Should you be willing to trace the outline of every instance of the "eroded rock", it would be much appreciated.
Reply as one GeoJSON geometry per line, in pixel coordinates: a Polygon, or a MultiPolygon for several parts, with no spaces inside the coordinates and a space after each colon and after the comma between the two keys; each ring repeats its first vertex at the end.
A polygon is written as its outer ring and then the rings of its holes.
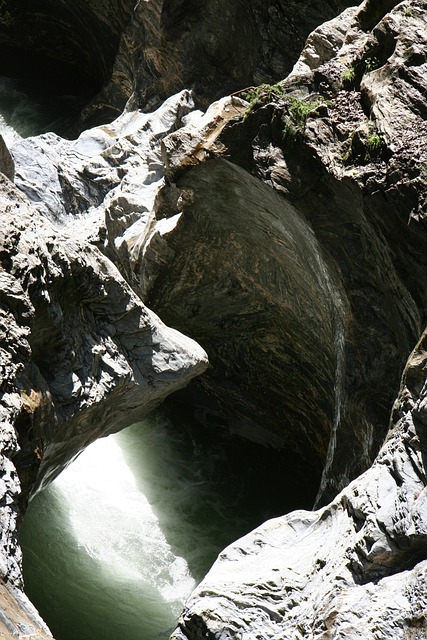
{"type": "Polygon", "coordinates": [[[211,570],[189,599],[173,637],[177,640],[209,638],[272,638],[283,637],[323,639],[333,636],[349,639],[423,638],[427,632],[427,596],[423,587],[427,574],[426,550],[427,546],[426,510],[427,482],[425,464],[427,448],[427,334],[426,332],[408,361],[393,412],[389,435],[372,468],[351,484],[328,507],[312,512],[297,511],[283,517],[271,520],[224,550],[211,570]]]}
{"type": "Polygon", "coordinates": [[[206,367],[206,356],[197,344],[164,325],[155,315],[145,308],[109,260],[96,249],[59,230],[43,219],[13,188],[2,190],[2,233],[0,255],[8,280],[13,277],[20,294],[15,304],[22,307],[29,325],[26,338],[31,349],[15,380],[15,403],[20,413],[16,420],[20,450],[17,459],[25,473],[23,492],[30,490],[40,465],[39,483],[55,475],[83,448],[99,436],[114,432],[132,423],[151,409],[173,390],[182,386],[206,367]]]}

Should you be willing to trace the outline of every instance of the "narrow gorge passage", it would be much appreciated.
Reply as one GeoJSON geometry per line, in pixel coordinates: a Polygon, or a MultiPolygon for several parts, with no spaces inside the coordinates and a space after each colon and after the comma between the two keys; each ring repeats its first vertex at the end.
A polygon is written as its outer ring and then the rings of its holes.
{"type": "Polygon", "coordinates": [[[80,93],[69,93],[65,89],[56,91],[49,87],[41,87],[39,81],[35,82],[28,78],[0,76],[0,132],[9,146],[21,138],[52,131],[66,137],[72,133],[74,125],[82,108],[88,100],[90,94],[86,92],[80,93]]]}
{"type": "Polygon", "coordinates": [[[47,489],[36,496],[30,504],[21,532],[26,590],[58,640],[153,640],[167,637],[174,627],[184,601],[208,570],[219,552],[230,543],[269,517],[298,505],[309,507],[316,490],[317,478],[294,476],[283,481],[292,464],[282,453],[260,448],[238,438],[222,438],[215,433],[192,426],[174,410],[175,418],[160,410],[143,422],[93,444],[47,489]]]}

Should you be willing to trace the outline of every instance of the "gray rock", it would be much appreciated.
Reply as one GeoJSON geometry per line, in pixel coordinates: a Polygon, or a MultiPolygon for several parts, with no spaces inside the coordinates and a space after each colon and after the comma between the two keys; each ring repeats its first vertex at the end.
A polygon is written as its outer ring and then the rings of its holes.
{"type": "Polygon", "coordinates": [[[423,638],[427,635],[427,595],[424,587],[427,574],[426,545],[427,539],[426,516],[427,481],[425,463],[427,448],[427,332],[408,361],[399,395],[394,406],[390,432],[385,443],[372,467],[350,485],[327,507],[315,512],[298,511],[267,522],[223,551],[209,573],[187,602],[178,627],[172,637],[176,640],[211,638],[287,638],[321,640],[329,637],[373,640],[423,638]]]}
{"type": "Polygon", "coordinates": [[[310,223],[332,269],[334,264],[341,278],[351,311],[345,333],[344,383],[339,427],[331,439],[319,500],[325,504],[336,492],[369,467],[385,436],[390,408],[398,388],[400,372],[426,321],[427,291],[424,283],[426,266],[426,205],[427,185],[422,168],[427,163],[427,148],[425,144],[425,122],[421,114],[427,110],[423,58],[405,58],[411,40],[419,48],[425,47],[425,13],[400,6],[384,16],[369,34],[360,29],[358,12],[363,12],[363,5],[352,19],[351,10],[316,31],[309,39],[308,49],[314,44],[322,51],[321,40],[334,43],[336,55],[324,62],[312,55],[309,67],[306,52],[290,77],[282,82],[282,97],[269,104],[267,98],[243,120],[225,128],[219,140],[228,150],[227,158],[260,177],[298,208],[310,223]],[[343,88],[343,77],[347,69],[355,69],[353,87],[343,88]],[[292,105],[307,110],[309,115],[298,123],[292,105]],[[295,144],[290,144],[284,139],[283,130],[295,132],[295,144]],[[377,69],[366,71],[366,66],[384,64],[377,69]],[[413,78],[424,77],[424,80],[417,86],[413,78]],[[306,86],[314,87],[317,90],[310,94],[306,86]],[[396,45],[393,53],[390,49],[390,41],[396,45]]]}
{"type": "Polygon", "coordinates": [[[167,326],[141,302],[106,255],[95,246],[96,242],[106,251],[117,257],[120,247],[120,233],[135,234],[131,224],[149,209],[163,180],[159,142],[193,106],[188,91],[168,101],[156,114],[124,113],[120,122],[85,133],[76,141],[65,141],[53,133],[20,142],[14,149],[20,192],[4,177],[0,179],[0,384],[1,455],[0,462],[0,579],[6,584],[0,598],[5,614],[3,621],[14,638],[17,623],[34,639],[48,637],[48,631],[22,592],[21,553],[16,539],[19,516],[24,512],[29,494],[45,486],[91,442],[138,421],[174,391],[181,388],[207,367],[207,356],[197,343],[167,326]],[[112,216],[124,202],[126,210],[121,218],[112,216]]]}
{"type": "MultiPolygon", "coordinates": [[[[202,343],[214,366],[183,392],[182,401],[192,404],[203,422],[213,417],[235,433],[292,451],[297,465],[323,472],[317,504],[332,503],[315,512],[298,512],[270,521],[226,550],[187,604],[176,638],[366,638],[374,640],[426,637],[425,337],[408,362],[386,443],[380,452],[402,369],[427,319],[426,152],[425,5],[369,0],[316,30],[289,78],[281,82],[282,98],[261,100],[243,115],[246,105],[234,96],[213,106],[205,115],[194,111],[190,93],[181,91],[153,115],[132,111],[132,106],[157,104],[166,91],[178,87],[197,70],[207,70],[195,80],[196,96],[202,103],[217,91],[268,78],[276,80],[295,57],[288,50],[292,4],[252,2],[241,20],[240,6],[207,2],[198,40],[191,22],[192,3],[139,2],[118,53],[112,81],[84,117],[96,117],[99,104],[118,105],[135,90],[126,112],[110,125],[95,127],[71,142],[50,134],[15,146],[17,182],[33,206],[4,179],[1,212],[2,309],[1,344],[3,438],[1,571],[7,583],[19,585],[19,551],[14,540],[18,507],[32,488],[52,479],[85,444],[134,420],[206,367],[206,357],[199,346],[164,326],[141,302],[142,297],[169,323],[202,343]],[[221,42],[238,18],[244,40],[221,42]]],[[[309,4],[304,25],[332,7],[309,4]]]]}
{"type": "Polygon", "coordinates": [[[14,180],[14,162],[9,150],[6,144],[2,135],[0,135],[0,172],[4,174],[8,178],[12,181],[14,180]]]}
{"type": "Polygon", "coordinates": [[[427,113],[424,65],[425,11],[418,5],[366,1],[353,15],[351,11],[313,33],[293,74],[282,83],[284,97],[254,109],[244,121],[225,128],[218,141],[228,149],[228,157],[282,193],[309,221],[332,269],[337,267],[350,309],[344,332],[345,358],[339,427],[332,431],[319,497],[320,503],[338,487],[346,487],[326,506],[314,512],[298,511],[269,521],[225,550],[189,599],[173,637],[177,639],[226,638],[358,639],[423,638],[427,637],[426,550],[427,336],[425,332],[408,361],[386,435],[387,419],[396,378],[411,344],[426,322],[426,184],[423,168],[427,162],[423,113],[427,113]],[[325,102],[314,107],[295,134],[296,145],[289,146],[283,136],[284,127],[298,127],[291,106],[319,99],[319,93],[325,102]],[[351,87],[345,74],[348,69],[354,70],[351,87]],[[375,136],[382,141],[376,151],[371,146],[375,136]],[[386,440],[371,466],[370,458],[386,440]],[[366,471],[350,483],[359,471],[366,471]],[[317,90],[309,95],[307,86],[317,90]]]}
{"type": "Polygon", "coordinates": [[[95,248],[49,224],[12,188],[1,193],[2,220],[0,242],[0,253],[8,258],[2,262],[8,278],[16,280],[15,289],[23,291],[14,297],[19,316],[21,307],[26,316],[31,315],[27,339],[32,349],[24,368],[16,372],[15,395],[20,413],[15,422],[20,448],[15,463],[28,471],[21,477],[23,495],[30,490],[39,468],[38,484],[42,484],[59,473],[84,447],[101,435],[107,435],[134,422],[158,404],[172,391],[183,386],[207,366],[206,356],[198,345],[173,329],[169,329],[140,302],[112,263],[95,248]]]}

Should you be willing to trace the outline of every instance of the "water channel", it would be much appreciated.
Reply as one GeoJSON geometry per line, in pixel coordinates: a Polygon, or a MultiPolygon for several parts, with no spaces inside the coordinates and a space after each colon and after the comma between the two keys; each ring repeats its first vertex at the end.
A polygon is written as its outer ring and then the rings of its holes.
{"type": "MultiPolygon", "coordinates": [[[[218,554],[225,546],[267,519],[297,507],[311,508],[319,479],[308,469],[299,469],[291,454],[269,450],[221,432],[218,428],[201,427],[172,405],[154,413],[143,422],[93,444],[45,490],[31,501],[20,532],[26,591],[58,640],[158,640],[169,637],[187,596],[206,573],[218,554]]],[[[60,134],[74,116],[76,101],[64,95],[53,110],[54,102],[50,101],[48,110],[40,93],[33,94],[17,80],[3,77],[0,81],[0,131],[10,146],[22,137],[52,129],[60,134]],[[64,104],[72,105],[71,113],[65,109],[64,104]]]]}
{"type": "MultiPolygon", "coordinates": [[[[56,640],[154,640],[168,637],[175,624],[186,597],[205,574],[220,551],[229,543],[247,532],[270,516],[276,515],[289,506],[288,487],[281,483],[287,474],[283,454],[271,452],[236,438],[219,437],[214,433],[186,423],[185,419],[158,411],[143,422],[93,444],[47,489],[32,500],[21,531],[21,540],[24,556],[24,577],[28,594],[52,629],[56,640]]],[[[290,493],[296,496],[295,485],[290,493]]]]}

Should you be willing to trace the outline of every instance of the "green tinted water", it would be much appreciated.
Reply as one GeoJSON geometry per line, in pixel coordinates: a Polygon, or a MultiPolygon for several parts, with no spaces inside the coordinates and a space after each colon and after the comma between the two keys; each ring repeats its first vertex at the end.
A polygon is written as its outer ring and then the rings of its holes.
{"type": "Polygon", "coordinates": [[[179,420],[171,421],[165,414],[157,413],[142,423],[93,444],[46,490],[34,498],[30,505],[21,532],[26,590],[58,640],[151,640],[168,637],[176,622],[184,601],[199,580],[204,576],[219,552],[229,543],[250,530],[269,515],[265,510],[267,485],[272,485],[271,473],[277,475],[281,462],[262,461],[262,455],[251,450],[252,445],[235,440],[222,440],[219,436],[192,429],[179,420]]]}

